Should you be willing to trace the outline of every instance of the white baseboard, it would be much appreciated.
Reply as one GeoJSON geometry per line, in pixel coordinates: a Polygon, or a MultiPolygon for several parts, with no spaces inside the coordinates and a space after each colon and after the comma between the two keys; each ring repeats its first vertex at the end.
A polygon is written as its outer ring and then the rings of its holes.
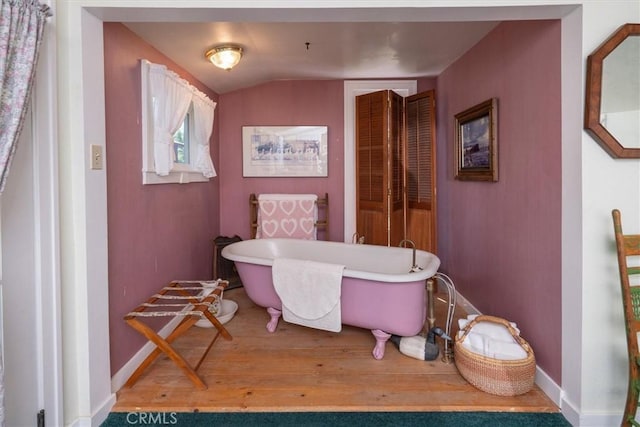
{"type": "Polygon", "coordinates": [[[71,423],[66,426],[70,427],[91,427],[91,418],[89,417],[80,417],[71,423]]]}
{"type": "MultiPolygon", "coordinates": [[[[137,368],[144,360],[156,347],[154,343],[148,342],[112,377],[111,384],[111,389],[114,394],[117,391],[122,387],[137,368]]],[[[162,338],[166,338],[175,328],[182,319],[180,317],[176,316],[161,329],[158,333],[162,338]]]]}
{"type": "Polygon", "coordinates": [[[91,417],[80,417],[75,420],[67,425],[70,427],[96,427],[101,425],[107,418],[110,412],[116,401],[116,396],[113,392],[99,407],[92,415],[91,417]]]}
{"type": "Polygon", "coordinates": [[[564,394],[562,388],[538,366],[536,366],[535,382],[542,391],[560,408],[562,408],[563,398],[564,394]]]}
{"type": "Polygon", "coordinates": [[[616,427],[621,425],[622,416],[619,413],[618,415],[609,413],[591,413],[575,414],[575,416],[569,417],[563,412],[563,414],[573,427],[600,427],[607,426],[616,427]]]}
{"type": "Polygon", "coordinates": [[[116,402],[116,394],[112,393],[106,401],[99,407],[97,411],[94,412],[91,422],[91,426],[100,426],[107,418],[111,410],[116,402]]]}
{"type": "Polygon", "coordinates": [[[561,403],[560,407],[563,415],[572,426],[580,426],[580,412],[577,407],[572,403],[574,402],[569,401],[564,393],[562,392],[561,403]]]}
{"type": "MultiPolygon", "coordinates": [[[[570,401],[563,395],[561,409],[563,415],[572,426],[579,427],[587,427],[620,426],[622,419],[622,413],[600,412],[593,412],[589,413],[580,411],[573,402],[570,401]]],[[[635,421],[639,421],[637,416],[635,421]]]]}

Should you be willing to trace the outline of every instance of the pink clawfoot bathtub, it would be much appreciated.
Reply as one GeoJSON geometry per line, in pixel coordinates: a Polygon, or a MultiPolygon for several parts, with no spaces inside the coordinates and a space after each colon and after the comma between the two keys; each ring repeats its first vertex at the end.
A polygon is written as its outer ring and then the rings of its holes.
{"type": "Polygon", "coordinates": [[[414,269],[412,249],[406,248],[294,239],[254,239],[234,243],[225,247],[221,253],[224,258],[234,261],[248,297],[256,304],[267,309],[270,319],[266,327],[269,332],[275,332],[280,318],[282,303],[273,285],[271,267],[276,257],[310,260],[324,263],[345,265],[342,278],[340,299],[342,324],[369,329],[375,337],[376,343],[372,352],[374,358],[383,359],[385,350],[385,344],[391,335],[408,336],[417,335],[423,327],[426,318],[425,281],[435,275],[441,262],[435,255],[418,249],[415,254],[415,263],[420,269],[414,269]]]}

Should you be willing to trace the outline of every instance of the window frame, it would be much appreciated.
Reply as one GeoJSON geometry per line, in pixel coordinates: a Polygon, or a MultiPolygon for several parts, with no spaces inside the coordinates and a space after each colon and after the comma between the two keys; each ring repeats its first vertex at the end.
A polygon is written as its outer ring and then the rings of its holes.
{"type": "MultiPolygon", "coordinates": [[[[183,184],[195,182],[208,182],[210,178],[205,177],[202,172],[196,169],[195,164],[196,160],[192,154],[198,151],[194,143],[191,137],[189,143],[190,163],[174,163],[168,175],[164,176],[157,175],[154,162],[154,146],[152,137],[153,133],[152,124],[152,103],[149,97],[149,62],[145,60],[141,60],[141,113],[142,147],[142,184],[169,184],[174,183],[183,184]]],[[[194,130],[193,107],[193,101],[189,111],[188,119],[189,132],[192,136],[194,130]]]]}

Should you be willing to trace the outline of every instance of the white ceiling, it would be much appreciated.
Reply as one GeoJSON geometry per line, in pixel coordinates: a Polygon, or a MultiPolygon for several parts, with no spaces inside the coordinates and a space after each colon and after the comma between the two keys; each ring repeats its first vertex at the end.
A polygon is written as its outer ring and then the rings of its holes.
{"type": "Polygon", "coordinates": [[[123,23],[129,28],[214,91],[220,94],[274,80],[337,79],[373,79],[436,76],[474,45],[497,25],[499,21],[469,21],[465,22],[172,22],[129,22],[123,23]],[[239,44],[244,50],[244,55],[239,65],[230,71],[219,70],[206,60],[203,53],[214,46],[228,43],[239,44]]]}
{"type": "Polygon", "coordinates": [[[573,11],[578,5],[513,6],[483,5],[461,7],[451,6],[417,6],[412,2],[397,0],[398,7],[375,7],[386,2],[360,1],[371,6],[348,6],[359,2],[349,0],[292,2],[278,1],[233,0],[210,2],[221,6],[181,8],[174,1],[171,7],[91,7],[86,9],[104,22],[122,22],[213,90],[220,94],[268,81],[286,79],[370,79],[436,76],[477,42],[502,20],[558,19],[573,11]],[[245,56],[237,67],[228,72],[216,68],[205,60],[204,51],[222,43],[237,43],[245,49],[245,56]],[[298,7],[280,6],[294,2],[298,7]],[[309,51],[304,45],[310,42],[309,51]]]}

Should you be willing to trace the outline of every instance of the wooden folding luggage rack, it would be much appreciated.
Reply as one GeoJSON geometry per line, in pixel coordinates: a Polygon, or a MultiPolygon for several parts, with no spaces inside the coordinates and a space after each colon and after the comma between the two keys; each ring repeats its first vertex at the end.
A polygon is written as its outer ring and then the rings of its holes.
{"type": "Polygon", "coordinates": [[[163,352],[177,365],[198,388],[204,390],[208,387],[196,372],[217,339],[220,335],[228,341],[233,338],[215,316],[210,313],[209,308],[215,301],[220,299],[229,282],[224,280],[216,280],[212,281],[173,281],[123,318],[132,327],[157,346],[133,373],[125,384],[125,387],[131,387],[139,378],[145,369],[163,352]],[[170,344],[203,317],[207,318],[217,330],[212,340],[195,366],[193,368],[170,344]],[[184,317],[167,337],[163,338],[151,328],[142,322],[141,318],[166,317],[179,317],[184,317]],[[203,284],[212,285],[217,285],[212,292],[206,292],[212,288],[203,286],[203,284]]]}

